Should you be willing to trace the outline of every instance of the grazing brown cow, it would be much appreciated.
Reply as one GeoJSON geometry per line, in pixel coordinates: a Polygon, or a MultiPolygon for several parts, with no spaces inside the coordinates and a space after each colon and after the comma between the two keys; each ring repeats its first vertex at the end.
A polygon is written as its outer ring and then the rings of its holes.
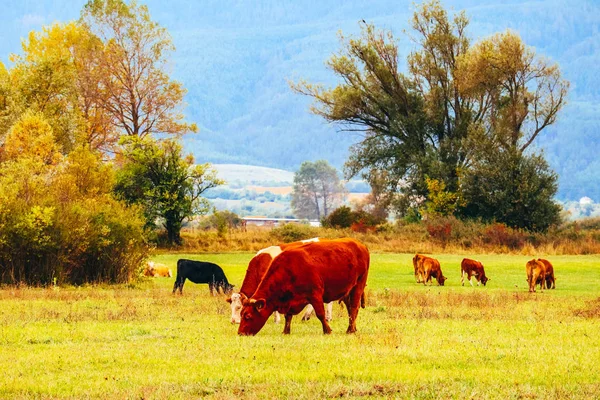
{"type": "Polygon", "coordinates": [[[418,254],[413,258],[413,264],[417,263],[415,264],[415,274],[417,277],[417,282],[422,282],[425,286],[427,282],[431,282],[431,277],[435,278],[440,286],[444,286],[444,283],[447,278],[443,276],[440,265],[439,261],[433,258],[418,254]]]}
{"type": "Polygon", "coordinates": [[[476,278],[478,287],[481,283],[486,286],[487,281],[491,279],[486,276],[483,264],[480,262],[475,260],[464,258],[461,263],[461,283],[464,287],[464,280],[466,275],[469,282],[473,287],[472,277],[476,278]]]}
{"type": "MultiPolygon", "coordinates": [[[[555,281],[554,270],[552,265],[549,261],[544,259],[538,258],[538,260],[536,261],[542,262],[545,266],[546,270],[545,271],[545,277],[546,289],[555,289],[555,281]]],[[[540,288],[541,286],[541,278],[538,277],[536,284],[540,284],[540,288]]]]}
{"type": "Polygon", "coordinates": [[[546,273],[546,267],[544,263],[534,259],[528,261],[526,265],[527,281],[529,285],[529,292],[535,292],[535,286],[539,278],[541,282],[540,283],[541,288],[540,289],[543,293],[543,290],[546,285],[545,277],[546,273]]]}
{"type": "MultiPolygon", "coordinates": [[[[231,304],[231,323],[241,323],[241,311],[244,301],[254,293],[264,274],[269,267],[273,259],[279,255],[283,251],[292,247],[311,242],[319,242],[319,237],[306,240],[273,246],[268,247],[257,252],[257,253],[249,263],[244,280],[240,289],[239,293],[234,293],[226,301],[231,304]]],[[[332,318],[332,311],[333,303],[328,303],[326,309],[326,317],[329,322],[332,318]]],[[[302,320],[308,320],[313,312],[313,308],[309,305],[304,314],[302,320]]],[[[280,319],[279,313],[275,310],[274,315],[274,322],[278,323],[280,319]]]]}
{"type": "Polygon", "coordinates": [[[278,311],[285,315],[286,323],[284,333],[289,335],[292,316],[299,313],[308,303],[313,306],[316,316],[321,321],[324,334],[331,334],[331,329],[325,317],[324,302],[342,300],[346,306],[349,317],[348,333],[356,332],[356,318],[360,306],[365,307],[363,294],[367,279],[370,259],[369,251],[364,245],[351,238],[340,239],[310,243],[288,249],[283,252],[274,259],[255,292],[244,304],[241,315],[242,320],[237,333],[241,335],[254,335],[259,332],[273,311],[278,311]]]}
{"type": "Polygon", "coordinates": [[[143,272],[144,276],[153,277],[172,277],[172,273],[170,268],[163,264],[156,263],[152,261],[149,261],[146,266],[143,272]]]}

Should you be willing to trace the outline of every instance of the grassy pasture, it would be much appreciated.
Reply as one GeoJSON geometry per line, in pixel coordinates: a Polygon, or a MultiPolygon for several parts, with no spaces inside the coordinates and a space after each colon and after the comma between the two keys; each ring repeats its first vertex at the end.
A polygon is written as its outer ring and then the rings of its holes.
{"type": "MultiPolygon", "coordinates": [[[[222,296],[210,297],[207,286],[185,283],[183,296],[171,295],[174,277],[150,279],[134,285],[48,289],[26,288],[4,288],[0,290],[0,398],[176,398],[359,398],[599,398],[600,394],[600,256],[549,256],[556,269],[557,289],[528,294],[523,265],[532,257],[507,255],[482,255],[475,257],[483,262],[491,279],[487,287],[460,286],[460,255],[436,255],[448,280],[445,287],[417,285],[414,280],[410,254],[373,254],[368,287],[367,308],[359,312],[357,335],[346,335],[347,317],[340,307],[334,306],[333,334],[325,337],[316,318],[304,323],[295,318],[290,336],[281,335],[283,327],[269,322],[256,337],[237,337],[237,327],[229,323],[229,306],[222,296]]],[[[231,282],[240,287],[250,253],[195,254],[161,254],[153,258],[174,268],[178,257],[214,261],[222,266],[231,282]]]]}

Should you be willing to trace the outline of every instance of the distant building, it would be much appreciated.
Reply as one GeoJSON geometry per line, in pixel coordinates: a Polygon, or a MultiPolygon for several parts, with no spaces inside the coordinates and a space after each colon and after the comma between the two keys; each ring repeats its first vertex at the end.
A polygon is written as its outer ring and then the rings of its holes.
{"type": "Polygon", "coordinates": [[[252,217],[243,217],[242,220],[245,221],[246,225],[263,226],[278,226],[289,223],[302,224],[307,224],[313,227],[320,227],[320,221],[316,220],[297,219],[291,218],[273,218],[262,216],[254,216],[252,217]]]}

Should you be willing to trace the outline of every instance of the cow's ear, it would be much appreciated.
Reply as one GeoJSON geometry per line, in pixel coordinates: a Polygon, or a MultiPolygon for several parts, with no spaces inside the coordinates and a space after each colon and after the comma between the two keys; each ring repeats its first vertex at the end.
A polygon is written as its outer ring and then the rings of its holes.
{"type": "Polygon", "coordinates": [[[261,310],[265,305],[266,302],[265,299],[257,299],[259,300],[251,301],[253,304],[253,305],[257,310],[261,310]]]}
{"type": "Polygon", "coordinates": [[[232,301],[231,297],[229,297],[225,300],[227,301],[225,302],[232,303],[232,301]]]}

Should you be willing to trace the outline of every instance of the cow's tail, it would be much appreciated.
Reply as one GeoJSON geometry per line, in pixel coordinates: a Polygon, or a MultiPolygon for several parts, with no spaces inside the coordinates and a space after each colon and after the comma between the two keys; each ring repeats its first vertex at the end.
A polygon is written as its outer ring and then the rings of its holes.
{"type": "Polygon", "coordinates": [[[366,303],[365,299],[365,295],[364,290],[361,296],[361,308],[365,309],[365,303],[366,303]]]}

